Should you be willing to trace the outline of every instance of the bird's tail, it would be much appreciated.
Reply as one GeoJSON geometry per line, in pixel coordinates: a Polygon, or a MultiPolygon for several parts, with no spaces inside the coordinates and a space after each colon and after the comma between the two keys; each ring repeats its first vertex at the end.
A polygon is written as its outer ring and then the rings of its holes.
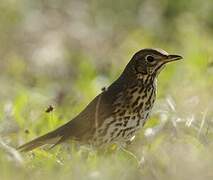
{"type": "Polygon", "coordinates": [[[30,151],[34,149],[47,144],[52,144],[53,146],[51,147],[53,147],[60,143],[65,141],[65,140],[71,136],[72,136],[72,133],[70,133],[68,134],[69,131],[66,130],[70,127],[69,124],[71,123],[68,123],[62,126],[57,129],[50,132],[31,141],[18,147],[17,150],[22,151],[20,152],[25,152],[30,151]]]}
{"type": "Polygon", "coordinates": [[[41,146],[48,144],[54,144],[58,142],[59,140],[60,142],[61,137],[59,136],[57,137],[54,132],[49,132],[51,133],[46,134],[31,141],[18,147],[17,150],[22,151],[20,152],[25,152],[30,151],[41,146]]]}

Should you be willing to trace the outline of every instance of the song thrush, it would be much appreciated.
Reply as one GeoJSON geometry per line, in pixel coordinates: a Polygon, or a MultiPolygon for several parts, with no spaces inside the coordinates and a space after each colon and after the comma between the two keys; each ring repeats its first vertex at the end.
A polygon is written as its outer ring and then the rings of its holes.
{"type": "Polygon", "coordinates": [[[18,148],[21,151],[29,151],[46,144],[53,144],[54,146],[69,139],[75,140],[95,146],[101,146],[113,143],[124,143],[130,140],[135,134],[145,123],[148,118],[156,97],[156,79],[158,74],[162,70],[166,63],[177,60],[182,59],[182,57],[178,55],[170,55],[165,51],[157,49],[142,49],[135,54],[127,65],[120,77],[107,88],[102,91],[80,114],[64,125],[56,129],[23,145],[18,148]]]}

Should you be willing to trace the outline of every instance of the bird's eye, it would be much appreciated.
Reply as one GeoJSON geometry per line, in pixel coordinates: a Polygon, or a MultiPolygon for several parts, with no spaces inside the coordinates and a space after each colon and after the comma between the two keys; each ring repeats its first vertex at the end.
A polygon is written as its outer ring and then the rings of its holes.
{"type": "Polygon", "coordinates": [[[151,63],[155,61],[153,60],[155,60],[153,56],[149,55],[148,54],[145,58],[147,62],[151,63]]]}

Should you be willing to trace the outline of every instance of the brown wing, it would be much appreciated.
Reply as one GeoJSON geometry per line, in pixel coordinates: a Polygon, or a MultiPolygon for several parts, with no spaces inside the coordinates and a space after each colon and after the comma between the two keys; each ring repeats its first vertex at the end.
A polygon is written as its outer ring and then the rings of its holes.
{"type": "Polygon", "coordinates": [[[89,104],[87,106],[80,114],[71,121],[61,127],[63,130],[63,139],[68,139],[66,138],[72,137],[80,141],[88,141],[91,137],[97,127],[101,125],[104,120],[112,114],[112,103],[111,99],[107,98],[105,92],[104,92],[100,94],[89,104]]]}
{"type": "MultiPolygon", "coordinates": [[[[54,144],[54,146],[68,139],[75,139],[84,142],[88,142],[97,127],[101,125],[105,119],[111,116],[114,110],[113,106],[113,102],[115,102],[121,92],[125,91],[125,86],[129,83],[129,79],[123,75],[121,75],[108,89],[100,94],[90,103],[87,106],[81,113],[72,120],[53,131],[50,132],[27,143],[17,148],[21,151],[29,151],[43,145],[48,144],[54,144]]],[[[125,99],[125,95],[121,97],[125,99]]]]}
{"type": "Polygon", "coordinates": [[[54,146],[69,139],[75,139],[83,142],[87,142],[91,137],[98,125],[99,126],[107,117],[111,116],[113,110],[112,109],[112,104],[113,100],[112,97],[108,97],[108,92],[107,94],[106,91],[100,94],[90,103],[87,106],[81,113],[72,120],[58,128],[48,133],[29,142],[23,145],[18,148],[20,151],[29,151],[46,144],[54,144],[54,146]]]}

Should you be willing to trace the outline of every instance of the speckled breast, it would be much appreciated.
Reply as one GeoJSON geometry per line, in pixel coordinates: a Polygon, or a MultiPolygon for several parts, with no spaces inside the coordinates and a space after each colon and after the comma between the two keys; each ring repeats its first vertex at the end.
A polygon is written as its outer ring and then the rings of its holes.
{"type": "Polygon", "coordinates": [[[113,115],[105,120],[101,126],[97,129],[93,139],[95,145],[98,145],[112,143],[117,143],[129,141],[135,134],[145,123],[149,115],[154,103],[156,94],[155,85],[151,84],[145,88],[137,86],[136,87],[127,89],[123,92],[118,94],[116,100],[113,105],[114,109],[113,115]]]}

